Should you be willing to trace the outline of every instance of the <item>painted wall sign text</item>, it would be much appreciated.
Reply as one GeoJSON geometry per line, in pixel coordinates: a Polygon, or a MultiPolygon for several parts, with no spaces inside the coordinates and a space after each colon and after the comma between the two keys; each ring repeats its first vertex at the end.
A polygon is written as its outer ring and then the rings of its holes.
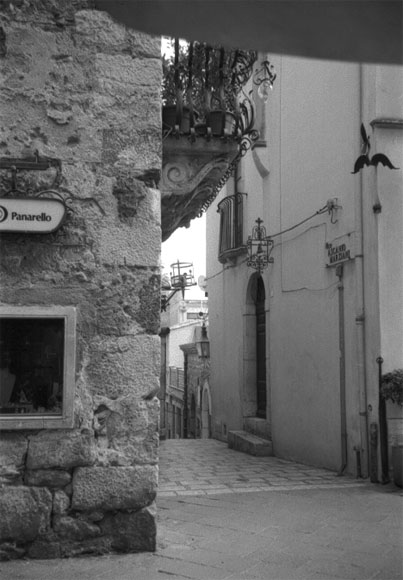
{"type": "Polygon", "coordinates": [[[50,233],[59,228],[62,224],[65,217],[66,208],[62,201],[50,198],[0,198],[0,232],[50,233]]]}

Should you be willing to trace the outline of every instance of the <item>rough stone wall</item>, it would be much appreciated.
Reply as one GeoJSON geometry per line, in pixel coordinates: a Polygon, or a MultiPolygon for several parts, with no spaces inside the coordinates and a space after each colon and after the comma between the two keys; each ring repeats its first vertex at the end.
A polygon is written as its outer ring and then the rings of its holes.
{"type": "MultiPolygon", "coordinates": [[[[73,429],[0,431],[0,553],[2,558],[22,557],[47,558],[113,551],[155,550],[156,531],[154,502],[158,476],[158,398],[142,399],[159,386],[160,198],[155,186],[161,166],[160,88],[160,40],[139,34],[113,22],[107,14],[92,10],[90,0],[17,0],[0,4],[0,47],[1,103],[0,156],[25,157],[33,153],[62,159],[62,185],[69,193],[71,210],[62,228],[53,234],[39,235],[2,234],[0,241],[0,305],[65,305],[77,307],[76,378],[73,429]]],[[[19,173],[18,182],[21,189],[43,190],[52,183],[54,171],[19,173]]],[[[0,171],[1,196],[10,188],[10,176],[0,171]]]]}

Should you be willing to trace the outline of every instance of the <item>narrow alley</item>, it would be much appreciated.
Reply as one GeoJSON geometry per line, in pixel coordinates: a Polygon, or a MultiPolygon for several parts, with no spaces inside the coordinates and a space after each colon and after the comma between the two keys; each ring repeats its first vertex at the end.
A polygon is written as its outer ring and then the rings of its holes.
{"type": "Polygon", "coordinates": [[[213,439],[173,439],[161,442],[160,455],[159,498],[192,495],[205,495],[240,492],[254,492],[276,490],[305,489],[307,486],[316,488],[334,486],[338,487],[362,485],[362,481],[346,476],[340,477],[334,472],[304,465],[272,457],[256,457],[228,449],[226,443],[213,439]]]}
{"type": "Polygon", "coordinates": [[[254,457],[231,450],[222,441],[207,440],[167,440],[160,444],[160,484],[157,498],[158,516],[158,544],[156,553],[98,556],[64,560],[23,560],[0,563],[0,576],[2,580],[122,580],[163,580],[167,579],[226,580],[370,580],[402,580],[402,490],[391,484],[385,486],[372,484],[348,476],[338,477],[335,473],[271,457],[254,457]]]}

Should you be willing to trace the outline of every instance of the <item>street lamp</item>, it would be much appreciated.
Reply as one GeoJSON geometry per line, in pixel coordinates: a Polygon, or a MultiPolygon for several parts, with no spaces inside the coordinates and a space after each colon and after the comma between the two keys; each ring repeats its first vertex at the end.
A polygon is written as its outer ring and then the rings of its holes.
{"type": "Polygon", "coordinates": [[[207,329],[204,321],[203,324],[201,328],[201,335],[200,339],[196,341],[196,347],[199,358],[206,359],[210,357],[210,345],[209,340],[207,334],[207,329]]]}
{"type": "Polygon", "coordinates": [[[257,225],[252,227],[252,233],[247,240],[247,250],[248,254],[247,259],[247,266],[256,269],[260,272],[267,267],[269,263],[273,263],[273,259],[270,255],[273,248],[274,241],[266,235],[266,231],[265,227],[261,225],[264,222],[259,217],[256,221],[257,225]]]}

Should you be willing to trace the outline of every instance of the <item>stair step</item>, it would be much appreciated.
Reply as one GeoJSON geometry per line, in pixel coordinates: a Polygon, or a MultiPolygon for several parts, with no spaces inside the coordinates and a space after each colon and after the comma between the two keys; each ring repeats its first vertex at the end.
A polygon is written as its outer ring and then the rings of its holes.
{"type": "Polygon", "coordinates": [[[238,431],[228,431],[228,447],[232,449],[256,456],[273,456],[272,442],[266,439],[261,438],[245,431],[240,430],[238,431]]]}
{"type": "Polygon", "coordinates": [[[256,436],[264,439],[271,440],[271,427],[269,423],[266,419],[255,417],[245,417],[244,422],[243,429],[248,432],[256,436]]]}

